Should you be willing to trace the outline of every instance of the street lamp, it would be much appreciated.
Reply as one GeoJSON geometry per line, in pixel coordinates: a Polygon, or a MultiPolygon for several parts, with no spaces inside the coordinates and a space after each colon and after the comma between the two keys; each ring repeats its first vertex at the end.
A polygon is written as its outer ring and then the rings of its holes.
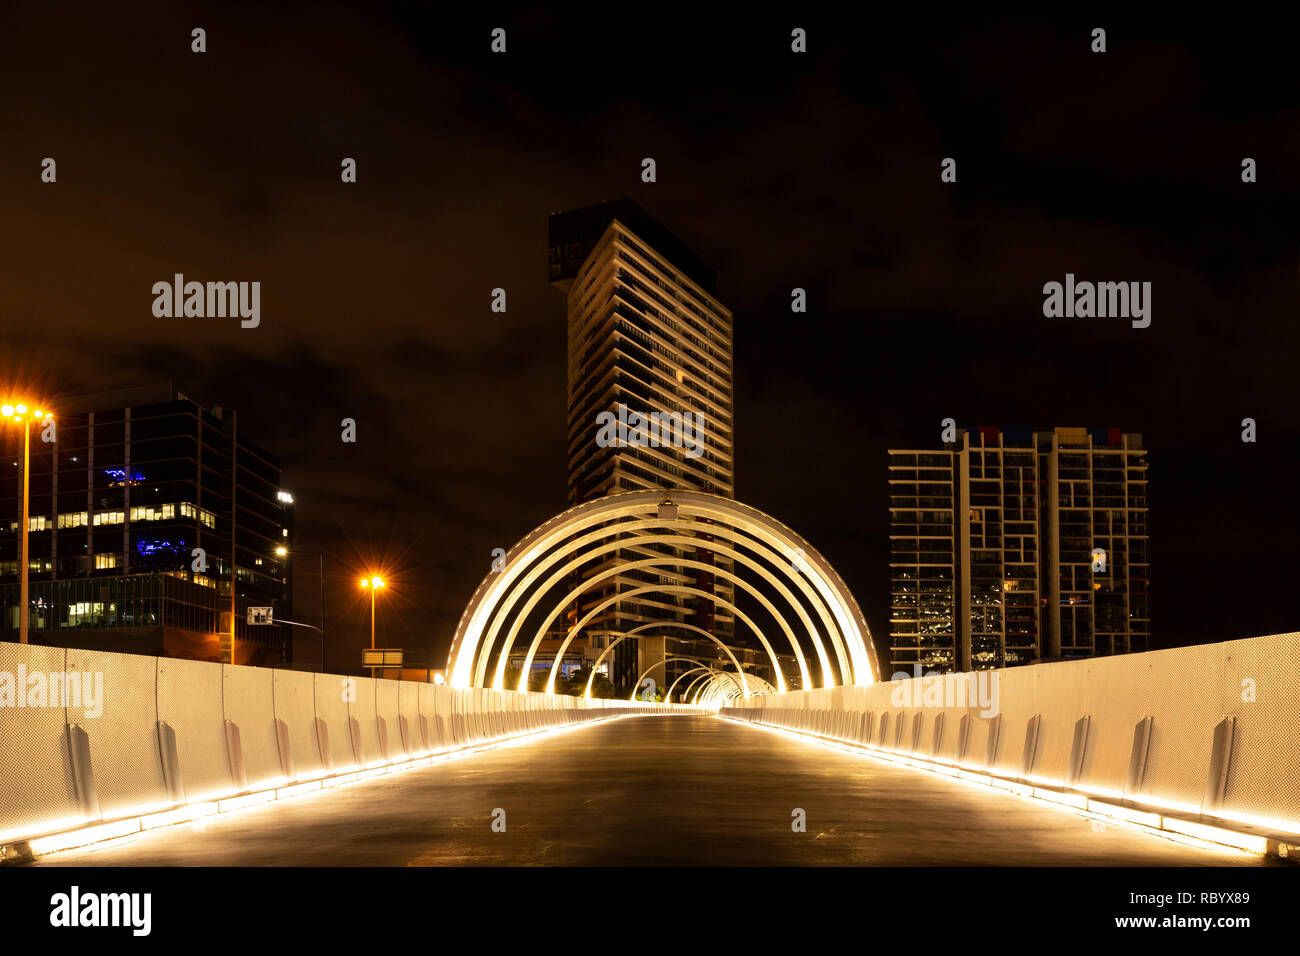
{"type": "MultiPolygon", "coordinates": [[[[361,578],[361,587],[365,590],[369,590],[371,601],[371,651],[375,650],[375,600],[376,592],[385,587],[385,583],[381,577],[376,575],[369,578],[361,578]]],[[[376,668],[372,664],[370,668],[372,678],[374,677],[376,668]]]]}
{"type": "MultiPolygon", "coordinates": [[[[306,554],[318,556],[319,568],[320,596],[320,628],[315,628],[321,636],[321,672],[326,671],[325,624],[325,581],[323,567],[323,552],[294,549],[293,555],[306,554]]],[[[274,550],[275,555],[282,558],[290,555],[289,549],[283,545],[279,545],[274,550]]],[[[289,585],[291,593],[293,588],[292,563],[290,566],[289,585]]],[[[297,622],[280,621],[284,623],[310,627],[310,625],[302,625],[297,622]]]]}
{"type": "Polygon", "coordinates": [[[23,427],[23,475],[20,559],[19,563],[20,581],[20,603],[19,626],[21,644],[28,644],[29,620],[29,547],[28,540],[30,483],[29,478],[30,454],[30,428],[33,423],[52,421],[52,415],[37,408],[30,416],[28,406],[21,402],[0,404],[0,413],[5,421],[15,423],[23,427]]]}

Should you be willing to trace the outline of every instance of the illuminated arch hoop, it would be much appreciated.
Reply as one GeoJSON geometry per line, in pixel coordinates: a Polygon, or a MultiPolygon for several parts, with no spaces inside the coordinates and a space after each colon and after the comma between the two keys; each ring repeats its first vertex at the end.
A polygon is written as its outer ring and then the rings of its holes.
{"type": "Polygon", "coordinates": [[[768,638],[779,636],[795,657],[804,688],[872,684],[881,675],[871,638],[860,608],[839,575],[811,545],[779,521],[736,500],[698,491],[642,491],[614,495],[577,505],[546,522],[509,550],[502,569],[488,574],[476,590],[459,621],[449,655],[448,678],[451,687],[504,687],[507,660],[540,606],[550,611],[530,638],[517,689],[526,690],[530,669],[553,622],[590,587],[632,567],[685,580],[684,568],[704,570],[750,593],[775,621],[776,630],[769,634],[722,597],[686,583],[651,585],[625,590],[590,610],[568,630],[553,658],[547,689],[551,693],[565,651],[591,619],[610,604],[630,596],[659,592],[699,596],[725,607],[754,632],[773,665],[777,692],[789,689],[776,652],[768,638]],[[647,544],[709,552],[733,561],[739,576],[711,564],[647,549],[647,544]],[[579,569],[596,561],[611,561],[620,550],[639,550],[637,560],[615,565],[580,579],[579,569]],[[802,648],[811,646],[818,669],[815,677],[802,648]]]}

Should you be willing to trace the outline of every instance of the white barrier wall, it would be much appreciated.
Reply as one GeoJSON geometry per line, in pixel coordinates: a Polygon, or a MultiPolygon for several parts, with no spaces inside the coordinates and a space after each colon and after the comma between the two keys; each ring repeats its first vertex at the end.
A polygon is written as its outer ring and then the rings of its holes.
{"type": "Polygon", "coordinates": [[[165,734],[170,731],[175,764],[171,767],[164,753],[164,767],[171,772],[169,782],[170,795],[177,799],[199,799],[208,794],[229,791],[232,785],[224,722],[222,690],[222,664],[176,659],[157,659],[157,718],[164,732],[162,747],[166,745],[165,734]]]}
{"type": "Polygon", "coordinates": [[[445,703],[445,694],[440,693],[446,689],[433,684],[422,683],[418,685],[420,713],[427,725],[428,745],[431,750],[438,751],[446,749],[450,746],[445,715],[439,710],[440,698],[445,703]]]}
{"type": "Polygon", "coordinates": [[[0,674],[8,675],[8,688],[0,687],[0,700],[4,700],[5,708],[0,724],[0,829],[22,830],[53,820],[76,819],[81,813],[65,740],[68,709],[53,706],[27,707],[28,672],[65,673],[67,652],[63,649],[0,643],[0,674]]]}
{"type": "Polygon", "coordinates": [[[232,757],[232,775],[238,789],[261,789],[284,779],[275,722],[273,696],[273,669],[223,664],[223,706],[232,757]]]}
{"type": "Polygon", "coordinates": [[[377,766],[386,761],[379,741],[376,718],[376,680],[368,677],[355,678],[352,693],[352,699],[347,702],[351,732],[355,735],[357,764],[364,767],[377,766]]]}
{"type": "Polygon", "coordinates": [[[273,671],[273,690],[275,714],[279,739],[282,743],[281,760],[285,776],[297,778],[314,776],[324,772],[326,768],[321,756],[316,726],[315,689],[315,674],[277,669],[273,671]]]}
{"type": "Polygon", "coordinates": [[[340,772],[357,766],[350,725],[348,697],[351,693],[352,681],[358,680],[326,674],[314,674],[313,701],[317,748],[325,770],[332,772],[340,772]]]}
{"type": "Polygon", "coordinates": [[[396,755],[411,755],[432,750],[431,746],[427,741],[422,725],[419,707],[419,689],[421,684],[413,682],[398,682],[397,693],[397,726],[390,733],[393,739],[394,751],[396,755]]]}
{"type": "Polygon", "coordinates": [[[356,770],[571,723],[620,715],[674,712],[681,708],[480,689],[454,689],[436,685],[17,644],[0,641],[0,845],[75,827],[356,770]],[[63,686],[70,679],[78,684],[76,699],[64,699],[63,686]]]}
{"type": "MultiPolygon", "coordinates": [[[[85,735],[92,785],[82,790],[105,818],[162,807],[172,802],[163,776],[157,733],[157,658],[132,655],[114,655],[111,661],[102,653],[73,649],[67,650],[67,672],[81,680],[102,681],[103,694],[102,713],[97,717],[87,717],[80,708],[68,708],[67,723],[74,736],[85,735]]],[[[8,715],[0,711],[0,721],[8,715]]]]}
{"type": "Polygon", "coordinates": [[[857,688],[816,689],[737,701],[721,713],[1023,780],[1066,787],[1190,812],[1266,821],[1300,822],[1300,634],[1289,633],[1176,649],[996,670],[996,696],[992,706],[973,695],[964,703],[935,695],[936,678],[914,678],[857,688]],[[848,722],[827,716],[838,710],[854,713],[848,722]]]}

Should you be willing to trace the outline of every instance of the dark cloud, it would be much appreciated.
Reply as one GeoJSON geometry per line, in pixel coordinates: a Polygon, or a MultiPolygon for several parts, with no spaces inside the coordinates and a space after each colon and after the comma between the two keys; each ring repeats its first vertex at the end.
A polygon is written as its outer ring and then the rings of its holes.
{"type": "Polygon", "coordinates": [[[505,547],[564,506],[564,299],[544,282],[547,213],[624,194],[637,198],[718,269],[720,296],[737,317],[737,494],[802,531],[840,567],[879,634],[887,618],[886,448],[934,440],[943,416],[967,424],[1102,425],[1142,431],[1152,452],[1154,626],[1161,643],[1232,637],[1293,627],[1284,603],[1296,565],[1294,508],[1296,307],[1297,95],[1273,31],[1182,21],[1177,27],[1111,19],[1108,55],[1087,53],[1087,24],[881,16],[869,25],[809,16],[810,56],[788,55],[788,24],[756,17],[643,18],[633,30],[605,20],[503,13],[510,53],[487,53],[488,21],[413,4],[350,6],[169,5],[143,10],[22,8],[0,41],[7,133],[0,147],[0,301],[4,381],[35,381],[57,395],[169,378],[197,398],[239,408],[242,426],[280,456],[297,499],[301,542],[340,557],[330,605],[347,613],[330,653],[351,655],[367,622],[351,588],[351,567],[379,558],[403,565],[391,624],[406,646],[440,654],[494,547],[505,547]],[[1066,274],[1154,282],[1153,326],[1043,319],[1041,286],[1066,274]],[[263,325],[152,317],[150,286],[174,275],[263,282],[263,325]],[[1261,182],[1245,187],[1237,175],[1242,155],[1258,157],[1261,182]],[[939,183],[939,158],[958,158],[958,186],[939,183]],[[1260,420],[1259,445],[1238,441],[1243,416],[1260,420]],[[810,313],[789,314],[793,286],[809,290],[810,313]],[[340,418],[358,419],[358,445],[339,443],[340,418]],[[342,157],[358,159],[358,185],[338,183],[342,157]],[[641,157],[657,158],[659,183],[638,182],[641,157]],[[189,53],[189,31],[207,27],[209,53],[189,53]],[[58,185],[39,183],[39,161],[58,159],[58,185]],[[494,287],[508,290],[508,312],[488,312],[494,287]]]}

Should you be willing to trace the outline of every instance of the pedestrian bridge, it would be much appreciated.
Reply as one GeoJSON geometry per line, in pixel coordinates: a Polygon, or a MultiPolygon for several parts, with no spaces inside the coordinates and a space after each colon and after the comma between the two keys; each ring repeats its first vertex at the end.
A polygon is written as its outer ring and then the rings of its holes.
{"type": "MultiPolygon", "coordinates": [[[[830,565],[794,532],[755,509],[709,494],[617,495],[568,510],[523,539],[477,589],[455,632],[446,686],[0,642],[0,859],[138,863],[534,863],[1164,863],[1293,860],[1300,851],[1300,634],[1282,634],[1131,655],[883,682],[861,610],[830,565]],[[558,613],[602,575],[574,578],[621,548],[645,549],[645,568],[664,573],[692,562],[680,552],[713,550],[761,581],[765,624],[743,618],[771,658],[775,682],[751,681],[734,659],[679,703],[602,700],[506,687],[506,661],[516,641],[527,641],[528,674],[558,613]],[[787,675],[770,640],[783,640],[797,662],[787,675]],[[334,830],[327,860],[315,830],[328,822],[334,830]],[[248,814],[254,825],[229,828],[224,821],[248,814]],[[790,836],[817,831],[818,840],[790,843],[790,836]],[[535,629],[536,607],[552,613],[535,629]]],[[[564,651],[593,615],[576,620],[548,667],[551,688],[564,651]]]]}
{"type": "MultiPolygon", "coordinates": [[[[608,799],[612,779],[621,792],[644,791],[636,801],[658,834],[679,827],[682,853],[667,862],[709,862],[708,842],[716,837],[749,863],[773,833],[787,832],[791,811],[821,802],[846,844],[836,862],[872,861],[878,842],[854,855],[852,834],[865,839],[885,824],[943,830],[959,812],[982,819],[1001,806],[982,859],[963,843],[962,862],[1006,861],[1006,827],[1020,820],[1049,845],[1064,824],[1035,817],[1044,807],[1073,816],[1077,841],[1058,857],[1041,846],[1033,853],[1055,862],[1160,862],[1153,848],[1107,843],[1117,828],[1199,840],[1208,854],[1231,848],[1252,860],[1300,853],[1300,743],[1294,687],[1300,635],[1286,634],[1111,658],[994,670],[965,700],[954,696],[959,681],[926,679],[741,697],[709,707],[641,703],[353,677],[13,644],[0,644],[0,671],[26,686],[23,706],[0,691],[0,844],[7,859],[78,860],[60,851],[136,834],[184,847],[201,836],[174,826],[257,807],[266,828],[297,820],[273,862],[302,863],[315,855],[311,818],[345,807],[358,833],[392,819],[394,786],[416,801],[401,811],[426,820],[411,832],[425,834],[441,820],[477,818],[487,839],[491,813],[514,794],[513,816],[554,815],[535,822],[568,833],[569,862],[615,862],[598,821],[577,822],[574,811],[608,799]],[[761,829],[740,852],[727,800],[761,829]],[[355,785],[371,792],[361,810],[345,792],[355,785]],[[676,804],[649,800],[666,787],[682,794],[676,804]],[[713,801],[703,818],[692,817],[700,800],[713,801]]],[[[890,862],[922,862],[934,847],[909,839],[903,856],[890,862]]],[[[769,862],[818,862],[774,846],[769,862]]],[[[627,838],[628,807],[604,822],[627,838]]],[[[437,851],[422,845],[411,856],[438,863],[437,851]]],[[[492,844],[483,862],[501,862],[502,844],[492,844]]],[[[134,842],[111,852],[131,863],[134,842]]],[[[650,861],[670,843],[645,845],[650,861]]],[[[458,846],[454,860],[479,858],[458,846]]],[[[243,852],[225,840],[233,863],[243,852]]]]}

